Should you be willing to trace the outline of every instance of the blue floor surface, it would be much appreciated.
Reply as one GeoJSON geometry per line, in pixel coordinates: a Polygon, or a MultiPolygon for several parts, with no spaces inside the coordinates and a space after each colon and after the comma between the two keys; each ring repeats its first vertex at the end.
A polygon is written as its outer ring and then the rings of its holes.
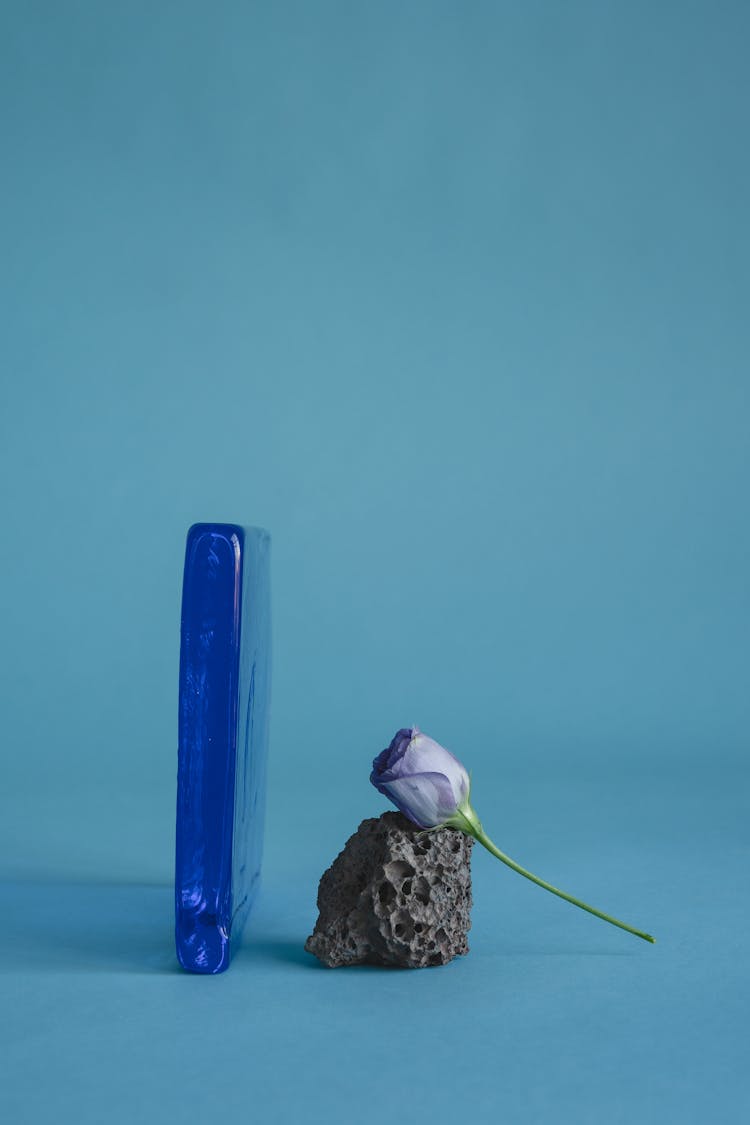
{"type": "MultiPolygon", "coordinates": [[[[297,857],[286,838],[270,834],[264,887],[245,944],[229,972],[216,978],[189,977],[177,969],[172,946],[172,892],[169,883],[16,876],[5,882],[0,984],[5,1107],[14,1122],[146,1123],[191,1120],[380,1122],[387,1116],[420,1123],[461,1118],[475,1123],[678,1123],[739,1122],[747,1119],[748,984],[746,775],[740,770],[710,772],[701,768],[676,779],[664,772],[647,785],[590,781],[584,789],[574,779],[516,782],[514,811],[502,832],[484,808],[485,825],[509,852],[552,881],[658,936],[653,948],[576,910],[514,875],[477,847],[473,861],[475,902],[470,954],[444,968],[415,971],[323,968],[301,948],[315,918],[314,894],[320,858],[310,845],[297,857]],[[523,823],[533,795],[538,824],[523,823]],[[568,820],[577,803],[593,812],[568,820]]],[[[321,830],[321,850],[330,850],[335,828],[321,830]]]]}

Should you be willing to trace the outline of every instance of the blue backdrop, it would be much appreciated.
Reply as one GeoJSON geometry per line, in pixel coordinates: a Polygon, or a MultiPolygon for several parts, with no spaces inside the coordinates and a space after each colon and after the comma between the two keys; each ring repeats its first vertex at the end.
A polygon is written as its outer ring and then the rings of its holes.
{"type": "Polygon", "coordinates": [[[3,784],[0,788],[0,849],[6,909],[0,940],[6,1101],[19,1121],[162,1122],[219,1112],[283,1123],[306,1120],[379,1122],[385,1109],[402,1104],[415,1122],[466,1114],[475,1122],[740,1121],[746,1097],[747,926],[748,564],[748,7],[741,3],[539,2],[93,3],[8,0],[0,40],[2,138],[2,583],[3,784]],[[246,949],[223,979],[190,979],[174,970],[171,919],[180,583],[185,530],[197,519],[260,523],[273,532],[274,678],[265,886],[246,949]],[[371,760],[399,726],[414,723],[447,745],[472,768],[477,809],[497,844],[544,877],[658,936],[652,949],[544,894],[477,850],[471,956],[442,970],[324,972],[300,949],[315,920],[316,880],[362,818],[385,808],[367,779],[371,760]]]}

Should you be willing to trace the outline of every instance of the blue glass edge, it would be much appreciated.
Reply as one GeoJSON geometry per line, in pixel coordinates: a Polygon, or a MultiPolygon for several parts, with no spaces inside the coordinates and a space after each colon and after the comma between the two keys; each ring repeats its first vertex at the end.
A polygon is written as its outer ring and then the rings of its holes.
{"type": "Polygon", "coordinates": [[[229,524],[195,524],[188,530],[183,583],[179,688],[178,765],[175,886],[175,932],[177,955],[182,967],[192,972],[217,973],[227,968],[255,896],[260,878],[267,748],[270,663],[270,613],[269,560],[270,538],[264,530],[229,524]]]}
{"type": "Polygon", "coordinates": [[[241,941],[245,923],[259,890],[263,848],[270,693],[271,634],[270,625],[270,535],[261,529],[246,527],[243,575],[239,686],[238,742],[237,746],[232,869],[233,891],[233,910],[230,947],[233,953],[241,941]]]}

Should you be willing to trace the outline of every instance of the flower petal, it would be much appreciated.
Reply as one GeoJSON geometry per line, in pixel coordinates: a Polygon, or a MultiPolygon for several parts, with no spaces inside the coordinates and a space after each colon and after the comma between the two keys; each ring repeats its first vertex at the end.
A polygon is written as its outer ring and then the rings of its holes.
{"type": "Polygon", "coordinates": [[[396,733],[388,747],[377,756],[373,762],[373,771],[379,776],[396,771],[398,772],[399,763],[405,754],[412,739],[414,731],[409,728],[402,728],[396,733]]]}
{"type": "Polygon", "coordinates": [[[437,772],[422,772],[385,781],[371,779],[378,789],[385,795],[411,820],[419,827],[426,828],[436,827],[444,822],[455,813],[457,803],[451,782],[444,774],[437,772]]]}
{"type": "Polygon", "coordinates": [[[441,745],[419,731],[416,736],[412,738],[406,751],[399,763],[398,776],[420,772],[441,772],[451,784],[456,804],[462,803],[469,794],[469,779],[467,771],[460,761],[441,745]]]}

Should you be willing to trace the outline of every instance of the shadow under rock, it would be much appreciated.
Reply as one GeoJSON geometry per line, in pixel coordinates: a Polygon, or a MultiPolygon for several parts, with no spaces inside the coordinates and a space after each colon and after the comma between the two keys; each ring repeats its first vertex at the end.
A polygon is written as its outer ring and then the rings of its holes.
{"type": "Polygon", "coordinates": [[[287,964],[292,964],[304,968],[323,970],[326,968],[315,957],[304,949],[305,937],[294,939],[285,937],[266,938],[252,934],[253,919],[251,919],[241,947],[237,956],[248,964],[255,960],[270,960],[287,964]]]}

